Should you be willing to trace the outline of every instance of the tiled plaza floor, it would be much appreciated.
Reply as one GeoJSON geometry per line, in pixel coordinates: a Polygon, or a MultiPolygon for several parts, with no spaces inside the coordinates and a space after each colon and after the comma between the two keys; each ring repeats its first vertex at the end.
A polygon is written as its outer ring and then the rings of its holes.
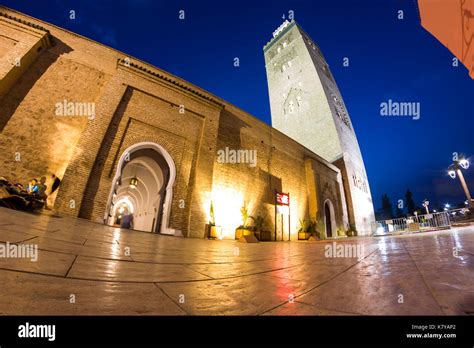
{"type": "Polygon", "coordinates": [[[287,242],[247,244],[230,241],[214,241],[164,236],[109,227],[78,219],[36,215],[0,208],[0,243],[20,243],[39,246],[39,254],[37,262],[24,258],[0,258],[0,315],[9,315],[223,315],[425,315],[474,314],[474,226],[407,236],[337,240],[337,245],[347,243],[364,245],[362,259],[349,257],[331,258],[325,257],[325,246],[333,241],[317,242],[287,242]]]}

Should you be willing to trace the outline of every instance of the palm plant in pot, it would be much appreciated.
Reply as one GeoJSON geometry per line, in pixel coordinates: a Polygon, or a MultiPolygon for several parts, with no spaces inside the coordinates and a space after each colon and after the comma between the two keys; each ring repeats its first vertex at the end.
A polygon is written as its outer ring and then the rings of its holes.
{"type": "Polygon", "coordinates": [[[219,238],[219,237],[221,234],[221,230],[220,226],[216,226],[215,221],[214,210],[213,206],[213,202],[211,200],[210,211],[210,219],[207,226],[208,228],[208,234],[209,238],[219,238]]]}
{"type": "Polygon", "coordinates": [[[272,234],[268,231],[264,231],[263,228],[264,224],[265,226],[265,217],[258,215],[255,217],[250,215],[250,219],[252,219],[254,224],[253,228],[255,232],[255,233],[260,241],[265,240],[270,240],[272,234]]]}
{"type": "Polygon", "coordinates": [[[242,224],[236,229],[235,234],[235,239],[240,239],[242,236],[253,235],[253,229],[247,223],[250,217],[249,213],[248,215],[248,210],[245,206],[240,209],[242,220],[242,224]]]}
{"type": "Polygon", "coordinates": [[[316,225],[317,225],[315,221],[311,219],[305,218],[307,219],[300,219],[299,222],[300,228],[299,226],[298,233],[298,239],[301,240],[305,240],[309,239],[312,234],[317,234],[316,225]]]}

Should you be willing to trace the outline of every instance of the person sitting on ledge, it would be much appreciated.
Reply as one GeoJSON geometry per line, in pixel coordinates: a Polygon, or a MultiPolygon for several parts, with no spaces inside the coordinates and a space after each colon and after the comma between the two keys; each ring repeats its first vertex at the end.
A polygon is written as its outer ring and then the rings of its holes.
{"type": "Polygon", "coordinates": [[[33,180],[32,178],[28,184],[28,185],[27,189],[28,193],[33,193],[37,191],[38,189],[38,185],[37,187],[38,180],[34,178],[33,180]]]}
{"type": "Polygon", "coordinates": [[[17,183],[13,184],[7,179],[3,177],[0,177],[0,206],[6,207],[11,209],[26,210],[31,211],[42,208],[45,203],[39,199],[35,197],[36,193],[32,194],[25,190],[22,185],[17,183]]]}
{"type": "Polygon", "coordinates": [[[46,180],[46,177],[42,176],[39,183],[37,184],[38,188],[36,192],[36,195],[41,199],[45,201],[46,201],[47,197],[46,191],[47,189],[47,185],[45,184],[46,180]]]}

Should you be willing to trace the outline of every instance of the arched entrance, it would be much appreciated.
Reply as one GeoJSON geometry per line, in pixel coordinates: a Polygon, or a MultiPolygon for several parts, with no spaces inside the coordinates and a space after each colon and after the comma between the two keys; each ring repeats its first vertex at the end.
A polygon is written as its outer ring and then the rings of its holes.
{"type": "Polygon", "coordinates": [[[116,226],[126,214],[133,214],[133,221],[131,229],[156,233],[175,234],[175,230],[169,227],[173,187],[176,176],[176,168],[174,162],[168,152],[158,144],[150,142],[141,142],[126,149],[119,159],[109,195],[108,203],[104,218],[107,224],[116,226]]]}
{"type": "Polygon", "coordinates": [[[327,199],[324,204],[324,208],[325,218],[324,216],[325,226],[326,238],[332,238],[337,237],[337,230],[336,225],[334,208],[332,202],[328,199],[327,199]]]}

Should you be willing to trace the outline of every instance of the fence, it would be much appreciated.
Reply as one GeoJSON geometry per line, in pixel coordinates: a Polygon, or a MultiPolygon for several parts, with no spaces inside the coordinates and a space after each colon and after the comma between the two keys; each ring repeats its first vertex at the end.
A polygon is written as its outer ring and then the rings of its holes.
{"type": "Polygon", "coordinates": [[[451,228],[450,212],[441,212],[437,213],[427,214],[408,217],[377,221],[372,224],[372,231],[373,235],[378,236],[414,232],[431,231],[451,228]]]}
{"type": "Polygon", "coordinates": [[[462,208],[458,209],[453,209],[446,212],[448,213],[450,218],[451,224],[461,224],[466,222],[470,222],[474,220],[474,212],[469,210],[468,208],[462,208]]]}

